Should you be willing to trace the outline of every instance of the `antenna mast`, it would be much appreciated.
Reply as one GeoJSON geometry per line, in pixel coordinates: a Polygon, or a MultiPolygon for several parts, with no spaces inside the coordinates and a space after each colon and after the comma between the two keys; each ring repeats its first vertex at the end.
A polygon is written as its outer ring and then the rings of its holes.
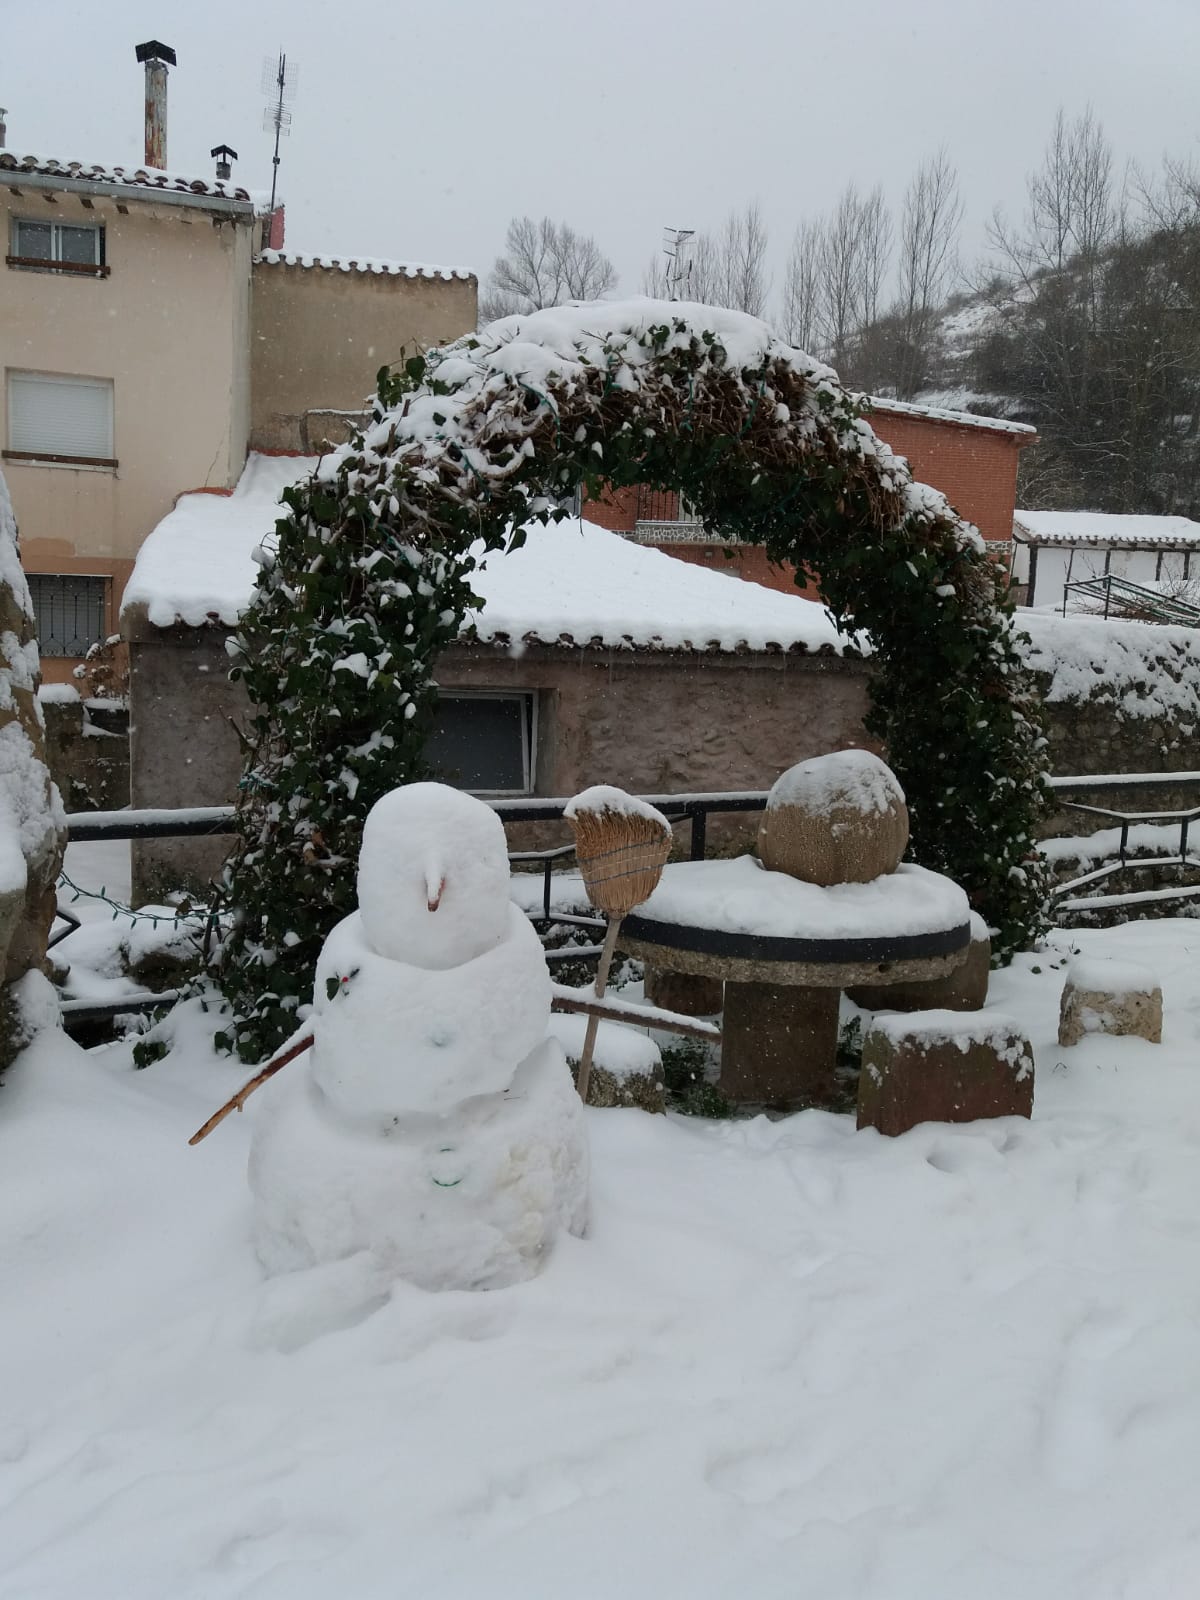
{"type": "Polygon", "coordinates": [[[677,301],[684,297],[690,286],[691,264],[689,257],[690,245],[696,230],[667,227],[664,236],[664,249],[668,262],[665,281],[669,300],[677,301]]]}
{"type": "Polygon", "coordinates": [[[263,64],[262,89],[269,98],[264,111],[263,127],[268,131],[274,130],[273,173],[269,214],[274,215],[280,155],[279,150],[281,137],[289,137],[293,114],[289,108],[295,98],[298,69],[296,63],[289,63],[286,54],[281,52],[276,61],[266,58],[263,64]]]}

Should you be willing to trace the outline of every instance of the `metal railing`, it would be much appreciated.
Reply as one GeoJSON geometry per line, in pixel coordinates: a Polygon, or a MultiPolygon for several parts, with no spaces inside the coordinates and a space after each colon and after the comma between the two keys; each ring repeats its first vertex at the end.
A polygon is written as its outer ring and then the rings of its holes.
{"type": "Polygon", "coordinates": [[[1157,622],[1195,627],[1200,626],[1200,607],[1137,584],[1111,573],[1065,583],[1063,599],[1063,615],[1067,616],[1069,596],[1073,594],[1103,602],[1103,615],[1107,620],[1114,608],[1120,616],[1143,618],[1157,622]]]}
{"type": "MultiPolygon", "coordinates": [[[[233,831],[235,806],[185,808],[147,808],[68,814],[68,840],[72,843],[223,836],[233,831]]],[[[702,860],[706,852],[708,815],[715,813],[744,813],[765,810],[767,790],[641,796],[671,820],[690,824],[689,858],[702,860]]],[[[541,914],[532,918],[550,925],[601,931],[607,926],[602,918],[555,910],[552,904],[554,867],[574,854],[573,842],[540,850],[511,851],[508,859],[514,864],[541,862],[543,869],[541,914]]],[[[61,1003],[65,1024],[79,1026],[170,1004],[179,997],[177,990],[139,993],[105,1001],[67,1000],[61,1003]]],[[[487,801],[505,823],[552,822],[563,818],[569,798],[496,799],[487,801]]],[[[598,959],[601,943],[545,949],[548,965],[598,959]]],[[[56,917],[67,925],[50,937],[49,946],[60,944],[82,924],[71,912],[59,907],[56,917]]]]}
{"type": "MultiPolygon", "coordinates": [[[[1076,895],[1077,890],[1103,883],[1118,873],[1140,871],[1200,871],[1200,858],[1189,850],[1189,834],[1193,824],[1200,820],[1200,806],[1154,811],[1127,811],[1075,801],[1062,800],[1063,808],[1108,819],[1119,832],[1115,859],[1052,887],[1051,896],[1058,911],[1073,912],[1118,909],[1200,897],[1200,883],[1108,894],[1076,895]],[[1179,827],[1178,848],[1173,852],[1131,853],[1130,829],[1139,825],[1179,827]]],[[[1061,791],[1191,786],[1200,784],[1200,772],[1178,772],[1063,776],[1050,779],[1052,788],[1061,791]]]]}

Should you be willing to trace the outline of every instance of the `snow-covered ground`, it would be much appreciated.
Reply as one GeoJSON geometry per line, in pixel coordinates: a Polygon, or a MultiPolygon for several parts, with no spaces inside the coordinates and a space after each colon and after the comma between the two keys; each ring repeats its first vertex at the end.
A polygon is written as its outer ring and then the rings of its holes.
{"type": "Polygon", "coordinates": [[[185,1140],[246,1073],[207,1054],[208,1019],[193,1011],[174,1055],[139,1074],[125,1044],[84,1053],[58,1035],[42,1036],[0,1089],[0,1255],[5,1307],[0,1420],[0,1594],[7,1600],[222,1600],[228,1597],[684,1596],[840,1600],[1179,1600],[1194,1593],[1200,1555],[1200,927],[1163,921],[1058,937],[1063,947],[1144,962],[1160,974],[1167,1003],[1163,1045],[1099,1038],[1065,1051],[1054,1043],[1061,956],[1027,957],[994,981],[992,1004],[1025,1020],[1037,1051],[1035,1119],[925,1127],[892,1141],[826,1113],[718,1124],[625,1111],[590,1111],[593,1223],[587,1239],[562,1238],[541,1277],[503,1292],[430,1294],[377,1281],[359,1260],[265,1280],[252,1252],[245,1164],[251,1118],[267,1106],[270,1087],[193,1151],[185,1140]]]}

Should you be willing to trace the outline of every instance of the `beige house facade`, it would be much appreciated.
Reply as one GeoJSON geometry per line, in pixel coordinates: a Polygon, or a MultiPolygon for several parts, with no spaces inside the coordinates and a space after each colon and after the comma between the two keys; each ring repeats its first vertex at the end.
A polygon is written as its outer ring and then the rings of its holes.
{"type": "Polygon", "coordinates": [[[241,471],[250,416],[249,315],[255,208],[247,192],[213,194],[138,184],[114,169],[34,170],[0,150],[0,219],[6,250],[0,306],[0,428],[4,469],[18,519],[23,557],[38,611],[45,677],[65,677],[88,644],[115,631],[121,593],[141,541],[186,486],[227,490],[241,471]]]}
{"type": "Polygon", "coordinates": [[[266,209],[263,199],[227,181],[190,180],[152,171],[45,162],[0,149],[0,209],[6,252],[0,291],[0,444],[39,622],[44,677],[66,682],[90,645],[117,632],[122,594],[142,542],[187,490],[227,494],[237,482],[251,447],[281,452],[318,450],[322,440],[343,438],[349,416],[361,412],[380,366],[420,347],[456,337],[476,325],[477,283],[471,274],[441,269],[257,253],[266,209]]]}
{"type": "Polygon", "coordinates": [[[268,250],[256,258],[253,269],[251,383],[253,401],[251,447],[258,450],[315,453],[324,439],[340,442],[374,390],[376,374],[382,365],[396,365],[422,348],[451,341],[475,326],[477,289],[475,277],[461,271],[371,259],[318,257],[268,250]]]}

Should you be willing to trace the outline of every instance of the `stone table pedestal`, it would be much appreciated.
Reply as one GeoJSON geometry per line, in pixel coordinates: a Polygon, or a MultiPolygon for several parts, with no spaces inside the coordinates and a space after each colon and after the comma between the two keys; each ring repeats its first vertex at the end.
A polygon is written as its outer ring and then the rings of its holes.
{"type": "Polygon", "coordinates": [[[821,888],[762,868],[751,858],[668,865],[655,895],[623,921],[619,944],[632,955],[661,968],[725,982],[720,1088],[734,1103],[784,1110],[838,1106],[835,1072],[840,991],[852,986],[909,983],[945,977],[966,961],[971,933],[966,896],[949,879],[913,866],[872,882],[821,888]]]}

